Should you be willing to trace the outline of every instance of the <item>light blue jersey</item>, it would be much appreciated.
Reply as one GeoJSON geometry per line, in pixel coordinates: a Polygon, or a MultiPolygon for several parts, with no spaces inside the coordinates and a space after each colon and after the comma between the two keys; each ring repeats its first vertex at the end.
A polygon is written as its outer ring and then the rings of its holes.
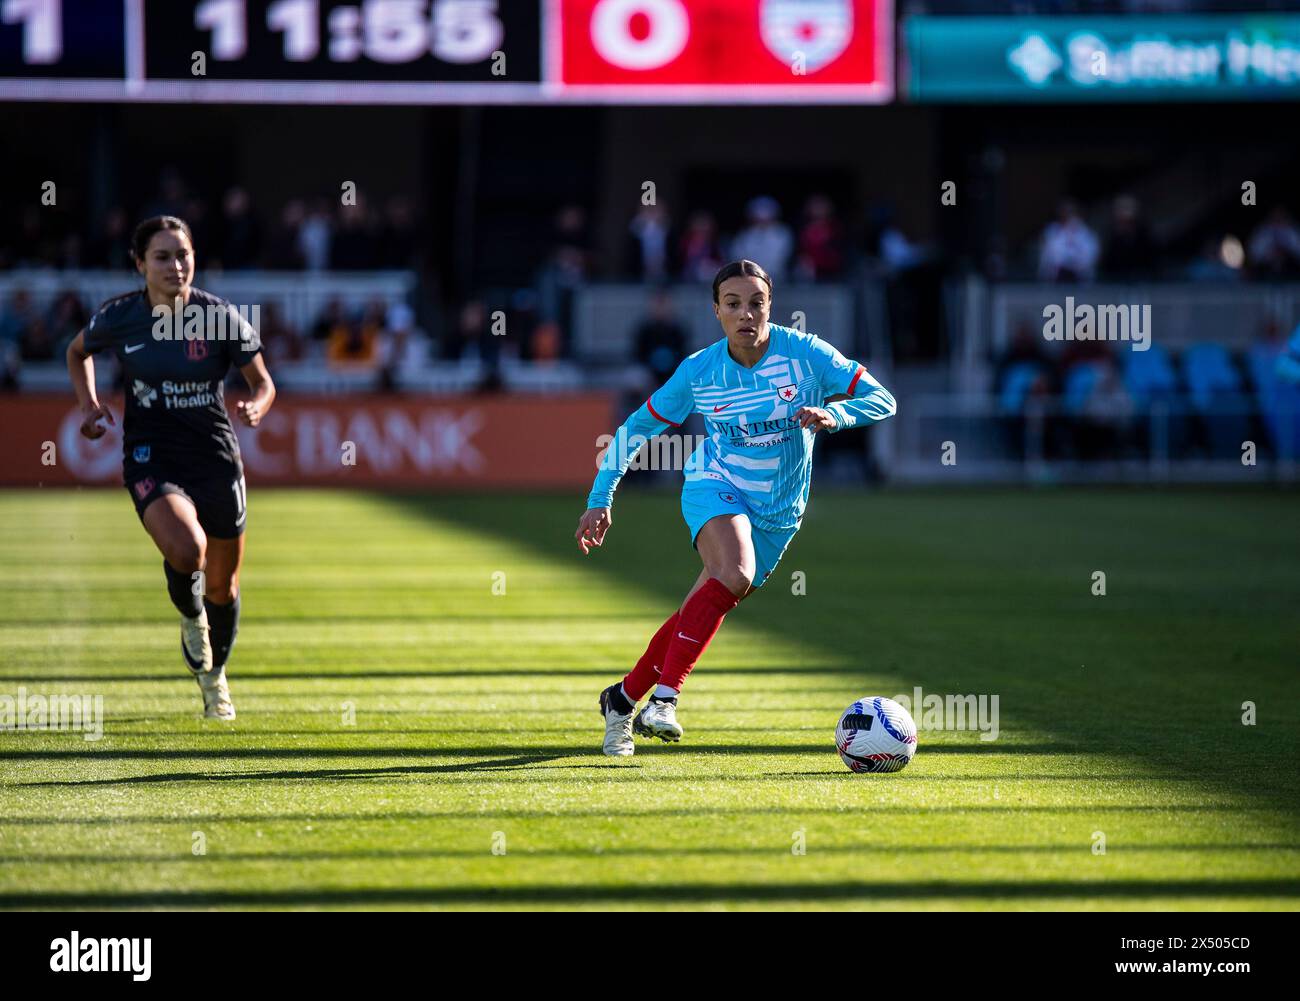
{"type": "Polygon", "coordinates": [[[770,340],[766,352],[754,368],[745,368],[732,358],[724,338],[684,359],[670,379],[622,425],[589,494],[588,507],[610,507],[614,491],[637,449],[619,448],[619,443],[648,438],[685,421],[692,412],[704,415],[708,434],[686,465],[687,489],[704,483],[722,496],[737,494],[755,527],[780,532],[798,527],[809,497],[814,431],[801,428],[795,415],[802,406],[825,407],[837,419],[836,431],[885,419],[896,412],[895,399],[858,364],[818,337],[769,323],[770,340]],[[847,393],[852,399],[825,405],[826,397],[847,393]]]}
{"type": "Polygon", "coordinates": [[[1300,326],[1298,326],[1291,336],[1283,352],[1279,357],[1276,364],[1276,373],[1282,378],[1292,383],[1300,384],[1300,326]]]}

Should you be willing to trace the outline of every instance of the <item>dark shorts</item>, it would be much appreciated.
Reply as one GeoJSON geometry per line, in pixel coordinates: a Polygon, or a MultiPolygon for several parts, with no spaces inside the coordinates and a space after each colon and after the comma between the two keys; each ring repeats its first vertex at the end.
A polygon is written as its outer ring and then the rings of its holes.
{"type": "Polygon", "coordinates": [[[178,494],[188,499],[196,509],[198,521],[206,534],[214,538],[236,538],[244,533],[247,518],[246,491],[243,473],[237,470],[216,476],[197,476],[177,470],[168,464],[155,461],[140,464],[129,460],[124,467],[124,482],[142,522],[145,509],[155,500],[167,494],[178,494]]]}

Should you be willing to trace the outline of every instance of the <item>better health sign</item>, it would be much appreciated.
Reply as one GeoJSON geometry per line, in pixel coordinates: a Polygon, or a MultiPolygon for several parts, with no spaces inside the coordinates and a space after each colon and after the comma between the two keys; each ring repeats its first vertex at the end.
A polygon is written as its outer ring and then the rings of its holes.
{"type": "Polygon", "coordinates": [[[882,103],[892,98],[892,0],[553,0],[548,69],[565,97],[585,96],[593,100],[703,101],[812,101],[882,103]]]}
{"type": "Polygon", "coordinates": [[[907,96],[914,101],[1086,101],[1300,98],[1300,15],[1228,14],[1193,16],[1060,17],[912,17],[904,26],[907,96]]]}

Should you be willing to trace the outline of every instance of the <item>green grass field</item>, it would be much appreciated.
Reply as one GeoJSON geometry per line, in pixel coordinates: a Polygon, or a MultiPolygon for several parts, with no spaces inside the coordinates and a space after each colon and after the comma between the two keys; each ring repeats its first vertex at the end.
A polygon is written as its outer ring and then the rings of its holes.
{"type": "Polygon", "coordinates": [[[0,908],[520,908],[1295,909],[1300,903],[1300,524],[1295,493],[1264,491],[969,491],[815,495],[805,525],[770,584],[733,614],[682,694],[683,744],[642,743],[629,761],[601,756],[597,692],[626,671],[698,570],[673,494],[623,492],[607,545],[584,561],[572,541],[580,497],[413,497],[253,489],[241,635],[229,669],[238,722],[203,721],[198,689],[184,672],[158,558],[122,491],[0,492],[0,691],[103,695],[106,720],[98,743],[69,732],[0,732],[0,908]],[[906,693],[918,684],[927,692],[999,695],[1000,738],[982,742],[977,731],[922,731],[916,760],[898,775],[851,775],[835,755],[831,736],[839,712],[858,696],[906,693]],[[1091,594],[1093,571],[1107,573],[1107,595],[1091,594]],[[1256,703],[1257,725],[1242,725],[1244,701],[1256,703]],[[793,572],[806,574],[806,595],[792,594],[793,572]]]}

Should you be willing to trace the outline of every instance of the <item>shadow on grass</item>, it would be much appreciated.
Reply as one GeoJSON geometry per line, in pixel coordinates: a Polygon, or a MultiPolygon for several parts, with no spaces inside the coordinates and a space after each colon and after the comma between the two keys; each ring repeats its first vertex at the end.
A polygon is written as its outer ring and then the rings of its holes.
{"type": "MultiPolygon", "coordinates": [[[[959,494],[875,494],[850,503],[835,495],[814,506],[782,567],[809,570],[808,596],[791,597],[778,576],[734,613],[746,628],[800,641],[806,654],[801,667],[718,667],[718,673],[839,675],[845,679],[846,698],[855,698],[852,677],[898,677],[903,691],[917,683],[930,692],[1000,693],[1002,712],[1038,734],[1058,735],[1089,752],[1126,755],[1142,761],[1149,780],[1195,776],[1226,802],[1248,797],[1290,814],[1300,813],[1300,746],[1289,728],[1241,727],[1239,703],[1267,679],[1271,704],[1287,704],[1289,677],[1260,660],[1264,637],[1281,635],[1277,616],[1263,613],[1280,598],[1240,556],[1241,546],[1258,541],[1259,529],[1202,500],[1180,506],[1177,492],[1151,497],[1133,491],[1032,493],[975,491],[959,494]],[[1238,624],[1240,643],[1257,676],[1241,696],[1232,671],[1215,672],[1213,689],[1188,687],[1176,672],[1185,664],[1219,663],[1224,622],[1238,624]],[[1121,595],[1099,600],[1086,587],[1099,559],[1129,571],[1138,604],[1121,595]],[[1152,635],[1168,635],[1158,671],[1140,662],[1152,635]],[[1233,616],[1258,615],[1263,633],[1233,616]],[[1197,573],[1184,572],[1188,553],[1196,553],[1197,573]],[[1205,606],[1207,613],[1187,621],[1185,609],[1205,606]],[[1206,746],[1214,746],[1214,768],[1207,768],[1206,746]],[[1167,611],[1149,603],[1156,597],[1172,605],[1167,611]]],[[[572,539],[582,499],[530,496],[525,509],[518,498],[476,497],[472,504],[425,495],[385,495],[378,498],[408,517],[455,525],[592,574],[594,591],[604,579],[647,594],[646,618],[666,615],[679,604],[700,566],[686,539],[674,495],[649,496],[632,491],[606,545],[583,560],[572,539]]],[[[628,668],[642,652],[647,636],[627,637],[628,668]]],[[[573,622],[585,620],[583,594],[574,594],[573,622]]]]}
{"type": "Polygon", "coordinates": [[[0,908],[96,908],[312,907],[406,905],[490,905],[513,904],[613,905],[657,904],[669,899],[678,904],[857,901],[876,904],[881,900],[915,901],[994,899],[1036,900],[1041,899],[1098,899],[1118,902],[1127,899],[1217,897],[1300,897],[1300,880],[1274,879],[1246,880],[1075,880],[890,883],[877,880],[818,883],[773,883],[760,885],[669,883],[604,885],[579,884],[475,887],[463,886],[250,892],[214,891],[0,893],[0,908]]]}
{"type": "MultiPolygon", "coordinates": [[[[0,750],[0,760],[30,761],[53,760],[190,760],[209,762],[218,759],[342,758],[461,757],[468,758],[491,757],[500,753],[500,749],[482,746],[454,746],[432,747],[423,745],[415,747],[329,748],[306,748],[295,746],[277,748],[261,747],[214,748],[67,750],[63,749],[16,751],[0,750]]],[[[810,743],[768,744],[763,743],[679,745],[671,748],[649,743],[638,747],[638,754],[781,755],[827,752],[829,741],[810,743]]],[[[949,744],[927,747],[927,753],[969,755],[1008,753],[1057,754],[1079,750],[1049,744],[996,746],[994,742],[975,744],[949,744]]],[[[521,748],[531,760],[562,757],[601,756],[600,748],[569,745],[538,745],[521,748]]],[[[844,771],[846,777],[853,777],[852,773],[844,771]]]]}
{"type": "MultiPolygon", "coordinates": [[[[396,821],[490,820],[502,815],[486,811],[412,811],[350,812],[340,817],[318,813],[291,813],[179,815],[116,815],[63,817],[7,817],[0,821],[0,828],[15,826],[85,826],[137,824],[154,826],[231,823],[386,823],[396,821]]],[[[977,805],[890,807],[890,817],[930,817],[935,815],[998,814],[1005,816],[1020,814],[1083,814],[1091,817],[1148,813],[1167,815],[1172,811],[1183,810],[1229,815],[1270,812],[1272,808],[1187,802],[1150,805],[1081,805],[1077,806],[977,805]]],[[[639,810],[528,810],[510,809],[502,813],[512,819],[561,821],[573,819],[623,817],[651,820],[664,817],[726,817],[741,818],[754,814],[769,816],[853,818],[857,810],[850,808],[794,808],[765,806],[748,808],[699,807],[666,809],[657,807],[639,810]]]]}
{"type": "MultiPolygon", "coordinates": [[[[481,849],[398,849],[298,852],[213,852],[206,855],[204,864],[256,862],[278,863],[295,862],[345,862],[379,860],[481,859],[485,853],[481,849]]],[[[510,855],[516,859],[549,858],[595,859],[607,857],[653,858],[700,857],[729,858],[739,856],[766,858],[789,856],[789,845],[765,847],[727,847],[717,846],[688,848],[658,844],[641,847],[611,847],[596,851],[591,848],[512,849],[510,855]]],[[[884,844],[874,842],[860,845],[817,845],[815,854],[892,856],[897,855],[989,855],[1054,854],[1073,855],[1089,852],[1088,844],[1000,844],[978,845],[884,844]]],[[[146,864],[193,864],[190,854],[88,854],[43,854],[0,858],[0,864],[65,864],[88,865],[146,864]]],[[[1207,852],[1234,854],[1252,851],[1300,851],[1300,844],[1276,843],[1216,844],[1143,844],[1124,844],[1124,853],[1194,853],[1207,852]]]]}

